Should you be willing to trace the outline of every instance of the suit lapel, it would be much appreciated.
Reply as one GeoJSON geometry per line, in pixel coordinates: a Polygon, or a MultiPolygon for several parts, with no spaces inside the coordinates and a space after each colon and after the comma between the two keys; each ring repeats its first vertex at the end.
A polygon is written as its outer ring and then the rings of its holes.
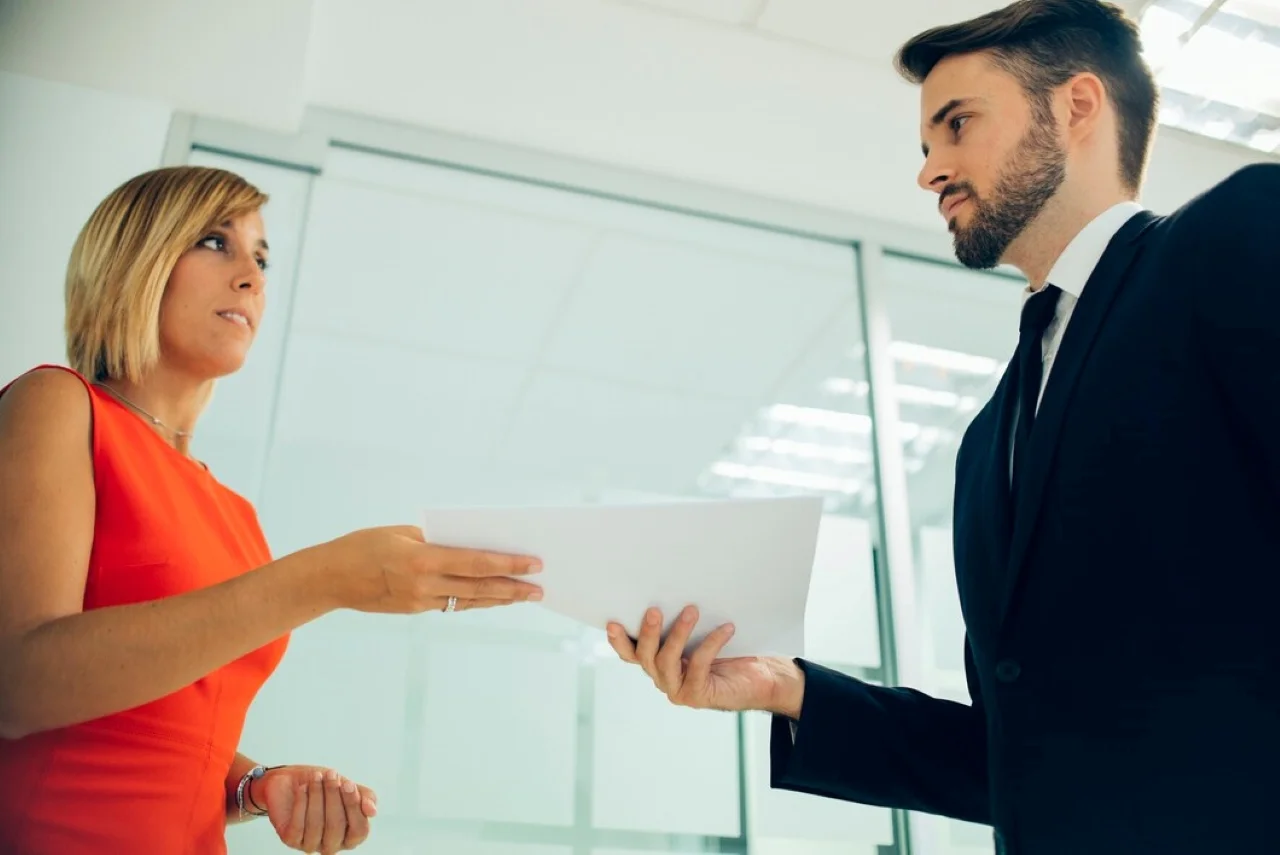
{"type": "Polygon", "coordinates": [[[999,613],[1001,620],[1007,615],[1038,519],[1048,475],[1052,467],[1064,418],[1081,371],[1103,322],[1129,270],[1141,251],[1136,241],[1146,226],[1155,219],[1155,215],[1144,211],[1133,216],[1115,235],[1088,281],[1072,314],[1046,384],[1031,436],[1025,479],[1021,484],[1013,514],[1012,540],[1009,554],[1008,579],[999,613]]]}

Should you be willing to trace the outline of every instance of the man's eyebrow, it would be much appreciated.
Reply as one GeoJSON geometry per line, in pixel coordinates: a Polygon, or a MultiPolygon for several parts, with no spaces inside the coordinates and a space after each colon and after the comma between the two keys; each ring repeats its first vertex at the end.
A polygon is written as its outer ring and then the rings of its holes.
{"type": "MultiPolygon", "coordinates": [[[[953,98],[947,102],[933,114],[928,123],[930,128],[936,127],[945,121],[950,113],[959,108],[965,106],[974,100],[971,96],[962,98],[953,98]]],[[[926,158],[929,153],[928,144],[922,143],[922,152],[926,158]]]]}

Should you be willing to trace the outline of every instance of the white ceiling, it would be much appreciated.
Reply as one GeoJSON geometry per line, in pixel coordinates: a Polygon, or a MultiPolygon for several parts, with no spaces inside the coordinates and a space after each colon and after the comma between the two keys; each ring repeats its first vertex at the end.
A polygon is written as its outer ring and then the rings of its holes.
{"type": "MultiPolygon", "coordinates": [[[[964,20],[1007,5],[1007,0],[905,0],[893,3],[867,0],[604,0],[613,3],[619,3],[755,31],[764,37],[784,39],[876,62],[888,61],[898,46],[917,33],[937,25],[964,20]]],[[[1143,4],[1143,0],[1121,0],[1120,5],[1135,16],[1143,4]]]]}

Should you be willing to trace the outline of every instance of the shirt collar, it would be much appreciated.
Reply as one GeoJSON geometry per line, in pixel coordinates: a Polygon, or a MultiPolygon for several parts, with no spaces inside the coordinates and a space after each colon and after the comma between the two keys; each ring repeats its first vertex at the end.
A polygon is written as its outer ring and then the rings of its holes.
{"type": "Polygon", "coordinates": [[[1071,241],[1061,254],[1051,269],[1046,282],[1079,299],[1088,280],[1114,236],[1131,217],[1144,209],[1138,202],[1124,201],[1109,208],[1090,221],[1071,241]]]}

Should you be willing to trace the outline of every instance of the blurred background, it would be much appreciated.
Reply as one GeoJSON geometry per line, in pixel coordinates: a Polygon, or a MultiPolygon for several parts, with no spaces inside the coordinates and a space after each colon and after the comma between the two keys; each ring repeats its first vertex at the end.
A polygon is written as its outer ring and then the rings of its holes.
{"type": "MultiPolygon", "coordinates": [[[[1002,6],[983,0],[358,0],[0,0],[0,375],[7,379],[42,361],[62,362],[62,281],[70,243],[95,204],[126,177],[163,164],[200,163],[237,170],[273,196],[265,214],[272,250],[269,309],[247,368],[221,384],[194,446],[222,480],[255,502],[277,555],[368,525],[419,521],[425,505],[628,502],[727,496],[820,495],[827,501],[805,626],[809,657],[857,676],[965,700],[960,619],[950,555],[951,494],[956,444],[1015,348],[1021,283],[1013,272],[972,273],[957,267],[931,196],[919,190],[918,95],[889,66],[895,47],[919,30],[1002,6]]],[[[992,851],[990,829],[769,790],[766,717],[672,709],[642,676],[616,662],[602,635],[532,606],[484,613],[389,619],[337,613],[303,629],[250,715],[243,750],[266,763],[329,763],[380,792],[382,812],[364,852],[466,855],[629,855],[712,851],[770,855],[976,855],[992,851]]],[[[1164,89],[1160,128],[1143,202],[1165,214],[1249,162],[1280,159],[1280,0],[1127,0],[1164,89]]],[[[232,853],[282,852],[269,826],[256,822],[230,830],[232,853]]]]}

